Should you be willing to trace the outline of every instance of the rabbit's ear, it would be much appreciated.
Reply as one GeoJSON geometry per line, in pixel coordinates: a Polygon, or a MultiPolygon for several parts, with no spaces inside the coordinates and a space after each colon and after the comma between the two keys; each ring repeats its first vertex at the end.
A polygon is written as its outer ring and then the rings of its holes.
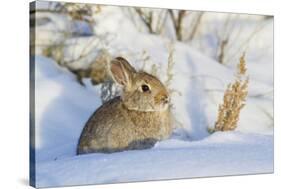
{"type": "Polygon", "coordinates": [[[132,81],[133,74],[136,72],[134,68],[130,65],[128,61],[121,57],[117,57],[111,61],[110,70],[112,74],[114,80],[121,85],[128,87],[131,85],[132,81]]]}

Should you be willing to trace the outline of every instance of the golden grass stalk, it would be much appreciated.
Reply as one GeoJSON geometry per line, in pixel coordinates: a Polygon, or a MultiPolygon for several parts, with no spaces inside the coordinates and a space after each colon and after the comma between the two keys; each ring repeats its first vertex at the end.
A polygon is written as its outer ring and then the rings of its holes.
{"type": "Polygon", "coordinates": [[[218,115],[217,122],[216,120],[214,131],[227,131],[234,130],[237,128],[237,124],[239,120],[239,117],[241,110],[245,105],[246,99],[248,92],[248,87],[249,79],[247,75],[246,77],[246,70],[245,53],[240,57],[240,61],[237,67],[237,71],[236,80],[228,85],[223,98],[223,103],[219,105],[218,115]]]}

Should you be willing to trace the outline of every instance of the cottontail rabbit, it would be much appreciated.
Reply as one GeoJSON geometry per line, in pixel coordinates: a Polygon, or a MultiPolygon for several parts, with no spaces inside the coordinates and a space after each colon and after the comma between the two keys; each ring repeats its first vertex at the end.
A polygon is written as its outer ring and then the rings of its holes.
{"type": "Polygon", "coordinates": [[[169,100],[169,95],[167,90],[163,84],[155,77],[145,72],[137,72],[123,57],[117,57],[111,61],[109,68],[115,82],[123,86],[123,93],[120,97],[116,97],[99,107],[87,122],[80,137],[77,150],[77,154],[100,152],[109,153],[119,151],[135,149],[143,149],[151,147],[155,144],[155,142],[169,137],[172,131],[171,122],[169,100]]]}

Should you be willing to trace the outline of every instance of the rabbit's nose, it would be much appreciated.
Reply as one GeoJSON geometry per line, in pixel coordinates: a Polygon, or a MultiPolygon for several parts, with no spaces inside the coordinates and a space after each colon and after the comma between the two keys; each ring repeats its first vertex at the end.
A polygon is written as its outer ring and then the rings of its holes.
{"type": "Polygon", "coordinates": [[[163,103],[168,104],[170,100],[168,96],[165,95],[165,97],[164,95],[162,99],[163,103]]]}

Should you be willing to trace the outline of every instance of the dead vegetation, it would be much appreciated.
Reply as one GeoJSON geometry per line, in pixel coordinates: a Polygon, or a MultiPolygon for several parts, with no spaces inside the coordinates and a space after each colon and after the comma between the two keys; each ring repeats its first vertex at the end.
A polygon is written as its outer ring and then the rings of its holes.
{"type": "Polygon", "coordinates": [[[247,69],[246,70],[245,54],[244,54],[240,57],[240,61],[237,67],[237,69],[236,80],[232,83],[228,85],[223,98],[223,103],[219,105],[218,114],[217,120],[215,124],[214,131],[226,131],[235,130],[237,127],[241,110],[244,107],[246,103],[246,99],[248,92],[248,85],[249,79],[247,75],[246,77],[246,73],[247,69]]]}
{"type": "MultiPolygon", "coordinates": [[[[191,22],[186,22],[186,19],[189,13],[185,10],[173,10],[169,9],[165,10],[156,10],[144,8],[134,8],[134,10],[140,20],[147,29],[149,33],[153,34],[162,35],[166,35],[168,34],[164,34],[169,30],[168,23],[172,23],[172,28],[175,35],[175,38],[180,41],[185,41],[192,40],[197,33],[198,32],[201,21],[202,15],[203,17],[204,12],[200,12],[199,14],[195,14],[191,16],[194,18],[189,21],[191,22]],[[189,32],[185,31],[188,30],[189,32]]],[[[191,11],[189,14],[192,15],[191,11]]]]}
{"type": "Polygon", "coordinates": [[[177,40],[182,41],[183,39],[183,22],[184,18],[186,15],[186,10],[177,10],[176,12],[170,9],[168,11],[170,15],[172,22],[174,26],[174,28],[176,35],[177,40]]]}
{"type": "Polygon", "coordinates": [[[174,56],[175,48],[173,43],[170,43],[168,47],[169,54],[168,57],[168,62],[166,72],[167,78],[165,82],[166,87],[169,88],[171,87],[171,81],[173,80],[174,76],[174,64],[175,66],[174,56]]]}
{"type": "Polygon", "coordinates": [[[90,78],[92,84],[95,85],[97,85],[106,82],[106,81],[111,79],[110,75],[108,72],[108,66],[110,61],[112,57],[111,56],[106,50],[101,50],[103,51],[100,51],[96,58],[93,61],[89,67],[85,69],[69,69],[76,75],[78,82],[79,80],[80,84],[84,85],[82,81],[83,78],[90,78]]]}
{"type": "Polygon", "coordinates": [[[200,30],[201,21],[203,17],[204,13],[205,12],[199,12],[195,17],[191,23],[189,27],[190,32],[191,31],[189,35],[188,35],[186,40],[189,41],[193,40],[196,35],[200,30]]]}
{"type": "MultiPolygon", "coordinates": [[[[83,78],[91,78],[92,83],[96,84],[100,83],[106,79],[106,75],[104,69],[102,69],[103,65],[99,62],[106,62],[108,54],[104,53],[106,51],[102,51],[98,53],[97,57],[92,60],[86,60],[90,56],[92,57],[93,52],[95,52],[98,47],[103,40],[98,38],[98,36],[92,37],[81,47],[81,44],[79,44],[72,38],[78,34],[66,29],[62,31],[58,29],[53,30],[45,31],[50,33],[50,37],[54,32],[54,35],[61,34],[59,40],[51,40],[46,44],[37,44],[42,50],[42,55],[53,59],[61,66],[66,68],[70,71],[75,74],[78,82],[82,85],[84,85],[82,81],[83,78]],[[80,48],[81,50],[80,55],[75,55],[75,51],[80,48]],[[77,62],[82,62],[86,64],[79,67],[77,67],[77,62]]],[[[76,3],[50,2],[48,7],[43,9],[36,9],[36,13],[51,13],[65,15],[73,21],[79,21],[86,22],[89,26],[90,30],[94,26],[95,22],[95,15],[99,14],[102,10],[102,6],[100,5],[80,4],[76,3]]]]}
{"type": "Polygon", "coordinates": [[[145,10],[141,8],[135,8],[135,10],[138,15],[141,19],[144,24],[145,24],[148,29],[149,33],[156,33],[156,32],[153,27],[153,11],[148,9],[145,9],[145,10]]]}

